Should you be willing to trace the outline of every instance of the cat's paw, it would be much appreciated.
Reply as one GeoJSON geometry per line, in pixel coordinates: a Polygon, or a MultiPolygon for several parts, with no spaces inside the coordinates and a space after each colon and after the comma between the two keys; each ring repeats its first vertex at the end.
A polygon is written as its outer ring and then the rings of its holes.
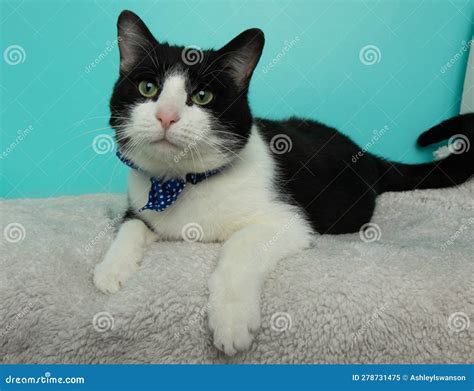
{"type": "Polygon", "coordinates": [[[123,285],[133,274],[138,268],[138,264],[134,262],[107,262],[103,261],[95,267],[93,279],[95,286],[101,291],[108,294],[117,292],[123,285]]]}
{"type": "Polygon", "coordinates": [[[214,345],[220,350],[229,355],[233,355],[239,351],[248,350],[251,346],[254,334],[259,328],[261,320],[258,299],[245,301],[243,300],[239,301],[211,300],[209,312],[209,328],[213,331],[214,345]]]}

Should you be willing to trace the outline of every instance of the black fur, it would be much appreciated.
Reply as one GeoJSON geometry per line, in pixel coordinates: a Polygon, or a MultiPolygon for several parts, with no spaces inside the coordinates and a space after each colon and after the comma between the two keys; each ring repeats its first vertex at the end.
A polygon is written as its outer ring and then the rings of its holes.
{"type": "MultiPolygon", "coordinates": [[[[243,79],[238,81],[233,78],[232,67],[233,61],[237,62],[241,60],[238,56],[249,52],[249,57],[245,61],[253,61],[255,66],[259,59],[264,42],[263,33],[257,29],[250,29],[241,34],[218,51],[212,50],[201,51],[202,60],[189,66],[183,62],[184,47],[171,45],[158,42],[151,34],[139,17],[131,12],[123,11],[118,20],[119,44],[122,54],[125,50],[127,45],[135,45],[134,61],[125,69],[121,69],[119,78],[115,85],[110,103],[111,114],[110,125],[116,129],[117,141],[122,148],[131,140],[121,138],[121,126],[124,118],[128,118],[131,105],[146,100],[138,91],[137,84],[144,79],[154,80],[159,87],[164,80],[166,75],[175,72],[186,73],[188,82],[187,89],[189,96],[194,92],[203,89],[207,89],[213,92],[215,99],[204,109],[210,111],[216,120],[213,127],[233,133],[237,136],[232,138],[233,146],[237,151],[244,146],[252,125],[252,118],[247,96],[249,82],[253,70],[243,79]],[[127,29],[135,29],[134,33],[141,35],[143,41],[126,43],[127,29]]],[[[189,97],[187,104],[193,104],[189,97]]],[[[159,93],[154,99],[159,99],[159,93]]]]}
{"type": "MultiPolygon", "coordinates": [[[[254,120],[269,144],[273,137],[282,134],[291,137],[292,148],[288,153],[274,154],[282,174],[277,180],[278,187],[287,199],[304,209],[315,230],[321,233],[339,234],[358,231],[363,224],[369,222],[373,213],[377,195],[387,191],[399,191],[420,188],[435,188],[452,186],[462,183],[473,174],[474,146],[468,152],[451,156],[439,162],[416,165],[411,165],[389,162],[366,152],[355,163],[351,158],[360,153],[360,148],[347,137],[335,129],[314,121],[294,118],[283,121],[259,119],[254,120]]],[[[120,137],[124,118],[128,118],[130,105],[145,99],[138,93],[137,84],[143,79],[153,79],[159,86],[168,73],[178,70],[188,76],[188,95],[199,89],[210,89],[216,97],[205,109],[210,111],[215,119],[214,127],[217,132],[224,130],[234,135],[233,152],[237,153],[246,145],[253,121],[247,98],[248,87],[252,73],[260,57],[264,42],[263,33],[257,29],[248,30],[241,34],[220,50],[209,50],[202,52],[203,60],[194,65],[186,65],[182,58],[184,48],[157,42],[142,21],[133,13],[124,10],[118,21],[121,57],[121,70],[110,104],[112,115],[109,123],[115,128],[119,144],[124,148],[130,140],[120,137]]],[[[474,140],[474,114],[466,114],[446,121],[422,134],[418,141],[419,145],[424,146],[447,139],[454,134],[460,134],[468,138],[471,144],[474,140]]],[[[223,140],[230,136],[222,133],[223,140]]]]}
{"type": "MultiPolygon", "coordinates": [[[[354,232],[371,219],[377,195],[387,191],[399,191],[417,189],[450,187],[465,182],[474,172],[474,148],[460,154],[453,154],[438,162],[414,165],[390,162],[367,152],[354,162],[352,158],[360,152],[360,148],[347,137],[336,130],[315,121],[292,118],[285,121],[256,120],[268,142],[280,134],[288,135],[293,143],[290,152],[274,155],[279,162],[282,177],[277,184],[285,193],[290,194],[293,201],[305,210],[317,232],[334,234],[354,232]]],[[[474,113],[453,117],[422,134],[418,140],[419,146],[424,146],[447,139],[454,135],[464,135],[472,145],[474,139],[474,113]]]]}
{"type": "MultiPolygon", "coordinates": [[[[138,219],[140,220],[147,226],[150,231],[153,231],[154,229],[146,220],[141,218],[142,217],[138,214],[136,210],[129,206],[126,211],[123,217],[122,222],[125,222],[129,220],[134,220],[138,219]]],[[[127,203],[130,205],[130,202],[127,203]]]]}

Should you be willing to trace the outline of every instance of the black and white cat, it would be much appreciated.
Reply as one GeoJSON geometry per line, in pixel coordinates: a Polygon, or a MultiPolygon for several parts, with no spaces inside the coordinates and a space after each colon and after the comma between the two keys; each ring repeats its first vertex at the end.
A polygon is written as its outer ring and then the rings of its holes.
{"type": "MultiPolygon", "coordinates": [[[[259,29],[251,29],[242,33],[221,49],[201,52],[199,61],[186,61],[185,48],[158,42],[137,15],[125,10],[119,17],[120,76],[115,86],[110,104],[112,115],[109,123],[116,131],[116,138],[122,159],[135,168],[130,170],[128,188],[129,210],[114,242],[103,260],[94,270],[94,283],[104,293],[116,293],[138,268],[147,245],[156,240],[182,240],[183,228],[191,223],[199,226],[202,231],[201,240],[207,242],[224,242],[216,269],[209,282],[209,326],[213,330],[215,346],[230,355],[249,348],[260,323],[260,298],[264,278],[277,262],[308,247],[315,233],[342,233],[355,232],[371,219],[377,195],[389,191],[451,186],[464,182],[473,174],[474,150],[454,154],[436,163],[409,165],[385,161],[369,153],[359,154],[360,149],[348,138],[334,129],[313,121],[294,118],[282,122],[252,118],[247,97],[249,83],[264,46],[264,35],[259,29]],[[282,135],[291,140],[292,148],[285,153],[273,153],[272,138],[282,135]],[[188,180],[191,173],[201,174],[201,181],[188,180]],[[361,156],[355,164],[350,158],[355,155],[361,156]],[[165,189],[170,183],[180,189],[165,189]]],[[[444,140],[455,134],[468,143],[473,139],[474,114],[467,114],[447,121],[424,133],[418,141],[421,146],[444,140]]]]}

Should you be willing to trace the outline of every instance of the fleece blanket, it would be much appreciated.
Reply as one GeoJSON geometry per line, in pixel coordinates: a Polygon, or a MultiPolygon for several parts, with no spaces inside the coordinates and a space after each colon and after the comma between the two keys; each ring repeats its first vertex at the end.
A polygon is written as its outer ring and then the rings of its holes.
{"type": "Polygon", "coordinates": [[[42,199],[2,200],[0,206],[1,249],[0,254],[0,362],[5,363],[466,363],[474,360],[474,236],[474,181],[456,188],[385,194],[379,198],[372,224],[359,233],[337,236],[316,236],[313,248],[280,263],[267,279],[262,296],[262,326],[249,352],[227,357],[213,347],[211,334],[207,326],[207,281],[217,262],[219,244],[160,242],[151,244],[140,269],[117,294],[108,296],[97,291],[92,282],[92,269],[101,260],[112,241],[125,204],[123,196],[108,194],[42,199]]]}

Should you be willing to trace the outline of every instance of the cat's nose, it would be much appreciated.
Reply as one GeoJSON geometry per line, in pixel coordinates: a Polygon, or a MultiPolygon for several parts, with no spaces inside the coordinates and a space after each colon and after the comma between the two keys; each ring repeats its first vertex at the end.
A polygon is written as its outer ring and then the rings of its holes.
{"type": "Polygon", "coordinates": [[[160,110],[156,113],[156,117],[158,120],[162,125],[165,131],[168,130],[171,125],[179,120],[179,116],[177,112],[176,111],[168,110],[160,110]]]}

